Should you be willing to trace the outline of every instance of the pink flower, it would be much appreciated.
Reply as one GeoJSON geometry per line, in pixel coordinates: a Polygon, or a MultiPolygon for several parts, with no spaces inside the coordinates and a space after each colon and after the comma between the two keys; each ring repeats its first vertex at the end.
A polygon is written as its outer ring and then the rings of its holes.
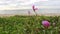
{"type": "Polygon", "coordinates": [[[39,8],[35,8],[35,5],[32,6],[33,11],[37,10],[39,8]]]}
{"type": "Polygon", "coordinates": [[[42,25],[46,28],[47,28],[51,25],[50,24],[48,21],[44,20],[43,22],[42,20],[42,25]]]}
{"type": "Polygon", "coordinates": [[[28,11],[29,16],[30,15],[30,11],[28,11]]]}

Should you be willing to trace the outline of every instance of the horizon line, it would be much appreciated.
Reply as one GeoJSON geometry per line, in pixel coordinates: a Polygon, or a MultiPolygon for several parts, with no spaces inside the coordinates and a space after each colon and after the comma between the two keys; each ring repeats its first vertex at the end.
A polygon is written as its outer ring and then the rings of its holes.
{"type": "MultiPolygon", "coordinates": [[[[32,7],[17,7],[19,8],[15,7],[0,7],[0,10],[16,10],[21,9],[19,10],[26,9],[32,9],[32,7]]],[[[54,8],[59,9],[60,9],[60,6],[35,6],[39,9],[56,9],[54,8]]]]}

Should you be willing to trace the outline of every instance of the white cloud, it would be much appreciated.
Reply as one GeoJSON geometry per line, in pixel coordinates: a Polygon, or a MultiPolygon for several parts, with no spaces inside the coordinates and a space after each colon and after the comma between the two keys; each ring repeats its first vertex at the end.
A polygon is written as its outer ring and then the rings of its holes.
{"type": "MultiPolygon", "coordinates": [[[[10,8],[15,8],[22,7],[35,3],[35,2],[39,2],[41,0],[0,0],[0,9],[3,8],[1,9],[10,8]]],[[[27,7],[25,7],[25,8],[26,8],[27,7]]]]}
{"type": "Polygon", "coordinates": [[[10,8],[15,8],[13,9],[23,7],[22,10],[24,7],[24,9],[28,7],[31,7],[32,4],[34,4],[38,6],[49,6],[52,5],[50,6],[55,5],[59,5],[60,6],[59,2],[60,3],[60,0],[58,3],[58,1],[55,2],[54,0],[54,2],[51,0],[52,1],[48,0],[0,0],[0,9],[3,8],[1,9],[10,8]],[[46,2],[45,3],[45,1],[46,1],[46,2]]]}
{"type": "Polygon", "coordinates": [[[35,2],[44,1],[48,1],[46,0],[0,0],[0,4],[2,5],[3,4],[7,4],[7,5],[11,4],[15,4],[16,6],[16,4],[25,5],[34,4],[35,2]]]}

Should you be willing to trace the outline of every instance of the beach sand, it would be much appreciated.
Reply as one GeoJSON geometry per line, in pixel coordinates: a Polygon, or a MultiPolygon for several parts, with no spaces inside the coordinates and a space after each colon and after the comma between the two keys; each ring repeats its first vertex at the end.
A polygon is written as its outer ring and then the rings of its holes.
{"type": "MultiPolygon", "coordinates": [[[[60,13],[46,13],[44,14],[37,14],[37,16],[60,16],[60,13]]],[[[0,14],[0,17],[8,17],[18,15],[18,14],[4,14],[0,14]]],[[[26,14],[22,15],[19,14],[19,17],[20,16],[35,16],[35,14],[31,15],[26,14]]]]}

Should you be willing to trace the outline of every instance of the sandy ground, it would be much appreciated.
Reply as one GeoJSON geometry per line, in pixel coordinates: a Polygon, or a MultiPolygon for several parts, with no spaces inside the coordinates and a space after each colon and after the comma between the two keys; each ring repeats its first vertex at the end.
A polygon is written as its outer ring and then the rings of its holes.
{"type": "MultiPolygon", "coordinates": [[[[38,14],[38,16],[60,16],[60,13],[47,13],[45,14],[38,14]]],[[[0,17],[6,17],[15,16],[17,14],[0,14],[0,17]]],[[[22,16],[35,16],[33,15],[19,15],[22,16]]]]}

